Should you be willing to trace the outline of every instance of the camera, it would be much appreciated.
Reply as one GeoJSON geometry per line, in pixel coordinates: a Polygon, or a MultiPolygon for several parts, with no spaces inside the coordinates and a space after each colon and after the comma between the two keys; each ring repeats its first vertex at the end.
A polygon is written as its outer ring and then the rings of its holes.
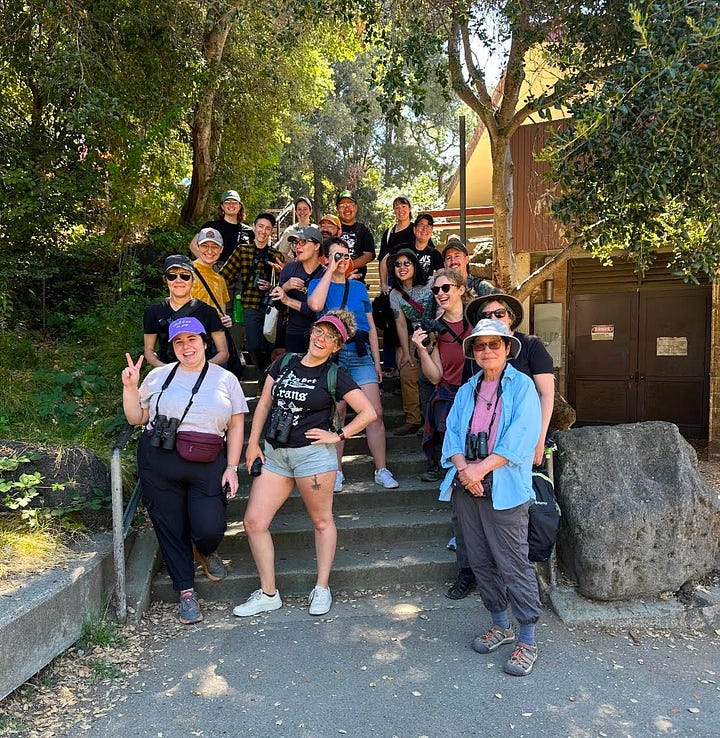
{"type": "Polygon", "coordinates": [[[262,460],[259,455],[252,464],[250,470],[250,475],[254,477],[260,476],[262,469],[262,460]]]}
{"type": "MultiPolygon", "coordinates": [[[[433,318],[422,316],[419,321],[413,322],[413,329],[416,330],[421,329],[427,333],[435,333],[440,334],[446,332],[447,329],[444,323],[433,318]]],[[[426,347],[430,345],[430,339],[429,335],[422,341],[422,345],[426,347]]]]}
{"type": "Polygon", "coordinates": [[[266,433],[266,439],[276,441],[280,444],[286,444],[289,439],[292,426],[292,414],[289,412],[280,408],[275,408],[272,413],[266,433]]]}
{"type": "Polygon", "coordinates": [[[153,430],[150,442],[151,446],[157,448],[161,448],[165,450],[173,450],[175,446],[176,435],[178,428],[180,422],[178,418],[169,418],[164,415],[157,415],[153,425],[153,430]]]}
{"type": "Polygon", "coordinates": [[[485,431],[474,434],[469,432],[466,434],[465,449],[465,456],[468,461],[473,461],[486,458],[489,454],[488,449],[488,435],[485,431]]]}

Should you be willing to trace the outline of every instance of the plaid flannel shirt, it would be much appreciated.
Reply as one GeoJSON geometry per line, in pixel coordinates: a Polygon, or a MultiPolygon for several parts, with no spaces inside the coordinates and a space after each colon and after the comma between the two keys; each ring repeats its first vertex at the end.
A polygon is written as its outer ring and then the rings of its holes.
{"type": "Polygon", "coordinates": [[[243,308],[260,309],[262,299],[268,292],[257,289],[256,282],[257,277],[270,280],[271,272],[268,263],[278,259],[283,263],[282,254],[269,246],[262,249],[258,248],[253,244],[239,245],[220,270],[220,275],[225,278],[226,282],[242,293],[243,308]]]}

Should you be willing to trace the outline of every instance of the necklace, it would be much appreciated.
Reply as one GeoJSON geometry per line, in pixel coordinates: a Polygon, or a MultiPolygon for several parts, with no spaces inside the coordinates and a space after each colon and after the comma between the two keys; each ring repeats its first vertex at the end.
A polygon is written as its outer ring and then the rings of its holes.
{"type": "Polygon", "coordinates": [[[492,406],[493,397],[488,398],[486,397],[480,393],[478,393],[479,398],[483,400],[486,404],[486,408],[489,412],[492,406]]]}

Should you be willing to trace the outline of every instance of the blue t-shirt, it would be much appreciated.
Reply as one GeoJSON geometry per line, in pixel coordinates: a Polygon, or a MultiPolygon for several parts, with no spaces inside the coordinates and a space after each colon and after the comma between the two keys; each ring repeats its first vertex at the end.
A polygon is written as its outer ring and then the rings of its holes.
{"type": "MultiPolygon", "coordinates": [[[[369,331],[369,325],[367,314],[373,312],[366,286],[358,280],[347,280],[347,283],[341,283],[331,282],[322,314],[341,307],[346,284],[349,284],[349,290],[345,308],[354,314],[358,330],[369,331]]],[[[308,295],[312,294],[320,280],[316,279],[310,282],[308,286],[308,295]]]]}

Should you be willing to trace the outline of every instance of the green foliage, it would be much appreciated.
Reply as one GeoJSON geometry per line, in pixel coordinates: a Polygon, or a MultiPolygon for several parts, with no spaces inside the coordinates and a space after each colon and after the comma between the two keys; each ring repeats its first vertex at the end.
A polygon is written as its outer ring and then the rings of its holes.
{"type": "Polygon", "coordinates": [[[720,161],[718,157],[720,109],[720,21],[716,4],[672,0],[662,3],[640,3],[632,7],[635,46],[631,54],[609,74],[604,83],[577,97],[571,104],[572,124],[552,141],[543,157],[551,164],[550,178],[560,186],[562,193],[553,204],[553,213],[566,228],[568,238],[606,260],[618,249],[625,251],[642,274],[660,248],[672,250],[674,271],[686,281],[695,281],[702,272],[713,276],[720,266],[720,218],[716,207],[720,192],[720,161]]]}
{"type": "Polygon", "coordinates": [[[20,335],[6,331],[0,330],[0,367],[20,369],[20,370],[37,368],[38,362],[38,357],[37,352],[33,344],[26,335],[20,335]]]}
{"type": "Polygon", "coordinates": [[[111,647],[122,646],[126,641],[117,623],[109,619],[95,616],[88,616],[83,620],[82,627],[82,637],[76,642],[75,647],[86,651],[94,646],[105,647],[111,647]]]}
{"type": "MultiPolygon", "coordinates": [[[[5,474],[18,469],[21,464],[31,463],[32,459],[27,455],[19,457],[12,457],[0,456],[0,501],[7,509],[18,512],[22,521],[31,529],[35,528],[45,522],[51,517],[55,517],[60,515],[59,511],[38,507],[33,503],[40,494],[40,486],[44,480],[40,472],[26,473],[20,474],[17,480],[12,481],[5,479],[5,474]]],[[[66,485],[60,484],[52,484],[53,491],[63,490],[66,485]]]]}

